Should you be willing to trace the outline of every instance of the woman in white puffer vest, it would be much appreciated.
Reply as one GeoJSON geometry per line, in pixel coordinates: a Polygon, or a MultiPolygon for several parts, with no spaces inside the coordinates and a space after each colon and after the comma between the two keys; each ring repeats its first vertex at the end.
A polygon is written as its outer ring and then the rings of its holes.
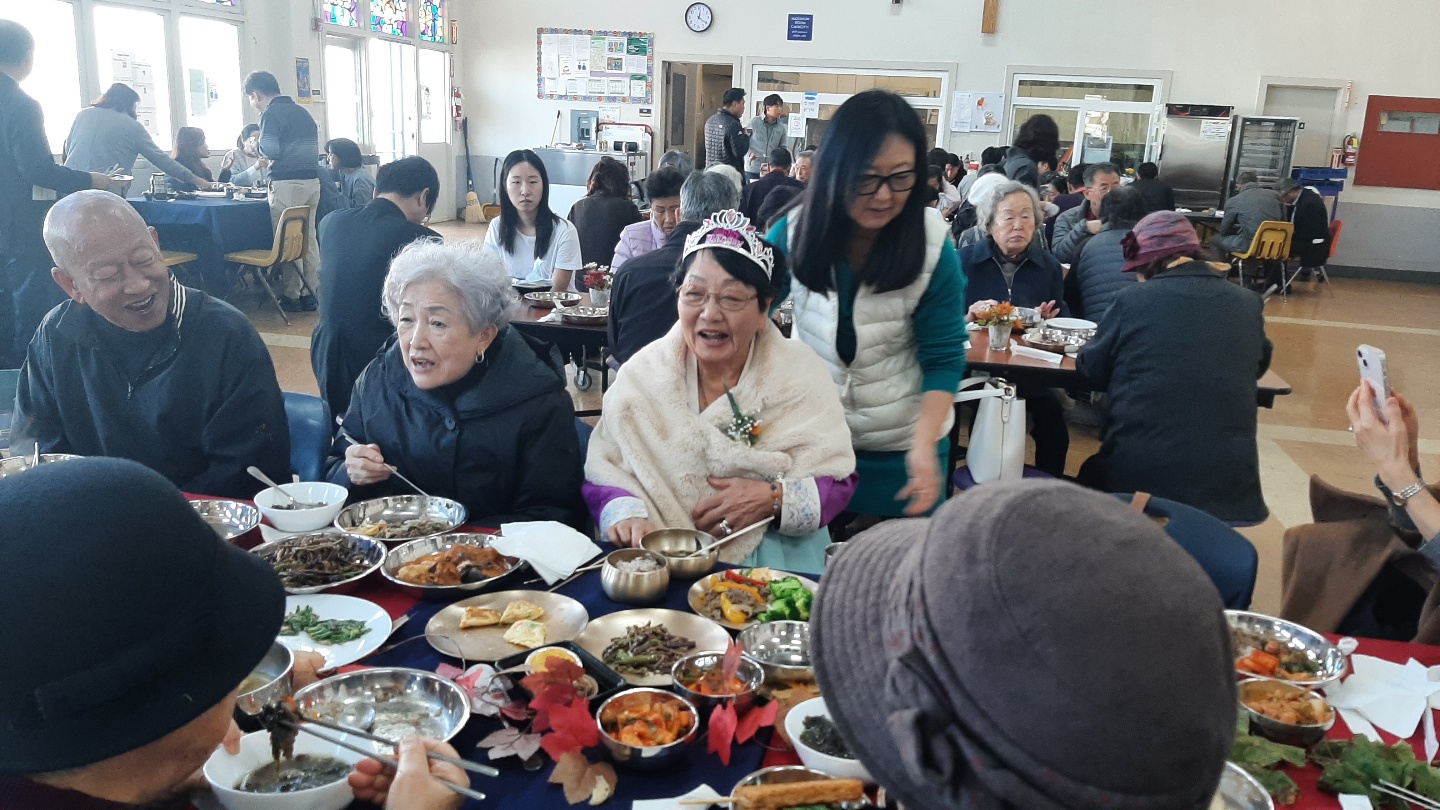
{"type": "Polygon", "coordinates": [[[964,276],[943,219],[916,192],[925,164],[926,134],[917,114],[902,97],[885,90],[864,91],[844,103],[832,118],[801,205],[775,224],[766,239],[786,254],[793,271],[789,289],[794,301],[793,337],[806,343],[824,360],[839,391],[857,458],[858,488],[848,508],[851,513],[885,516],[929,514],[944,498],[953,399],[965,369],[964,276]]]}

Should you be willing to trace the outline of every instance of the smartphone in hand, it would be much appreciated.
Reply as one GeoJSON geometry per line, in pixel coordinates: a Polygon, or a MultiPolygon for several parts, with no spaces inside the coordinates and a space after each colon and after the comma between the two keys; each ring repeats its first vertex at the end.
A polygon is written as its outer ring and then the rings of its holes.
{"type": "Polygon", "coordinates": [[[1391,393],[1385,351],[1367,344],[1361,344],[1357,350],[1357,360],[1362,380],[1368,382],[1375,398],[1375,408],[1382,421],[1388,424],[1388,415],[1386,411],[1386,401],[1391,393]]]}

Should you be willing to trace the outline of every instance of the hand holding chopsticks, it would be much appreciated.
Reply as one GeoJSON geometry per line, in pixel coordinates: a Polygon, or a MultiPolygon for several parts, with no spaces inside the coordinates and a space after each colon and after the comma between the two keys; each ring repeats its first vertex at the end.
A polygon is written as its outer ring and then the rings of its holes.
{"type": "MultiPolygon", "coordinates": [[[[381,756],[370,750],[318,731],[306,723],[297,725],[287,721],[287,725],[330,743],[362,755],[397,772],[388,788],[393,792],[399,788],[415,792],[423,791],[429,780],[416,784],[418,774],[428,775],[447,790],[474,800],[483,801],[486,795],[456,782],[468,782],[457,763],[463,763],[465,768],[489,775],[498,775],[497,769],[463,760],[430,750],[421,742],[419,752],[415,752],[414,746],[399,744],[350,729],[343,729],[346,734],[380,742],[396,747],[400,760],[381,756]],[[433,773],[428,763],[431,759],[451,765],[456,771],[449,775],[433,773]],[[420,766],[410,760],[417,753],[423,754],[427,764],[420,766]]],[[[374,786],[374,795],[368,796],[357,793],[357,798],[368,801],[373,800],[386,791],[374,786]]],[[[373,773],[357,765],[357,770],[365,776],[379,778],[380,772],[373,773]]],[[[323,722],[326,728],[342,728],[323,722]]]]}
{"type": "MultiPolygon", "coordinates": [[[[424,497],[429,498],[429,494],[419,487],[415,483],[399,472],[395,465],[386,463],[380,458],[377,447],[375,451],[376,459],[363,459],[364,461],[382,466],[392,474],[424,497]]],[[[350,444],[356,447],[374,447],[363,443],[351,436],[348,432],[341,428],[338,435],[350,444]]],[[[347,471],[350,475],[352,482],[361,485],[376,482],[368,480],[364,481],[358,480],[354,470],[350,468],[349,458],[347,453],[347,471]]]]}

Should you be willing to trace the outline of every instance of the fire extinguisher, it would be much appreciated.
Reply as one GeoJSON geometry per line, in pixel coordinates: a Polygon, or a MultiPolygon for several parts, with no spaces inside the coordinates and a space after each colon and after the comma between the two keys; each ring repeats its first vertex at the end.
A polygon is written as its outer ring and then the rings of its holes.
{"type": "Polygon", "coordinates": [[[453,124],[457,133],[461,128],[464,116],[463,109],[463,97],[459,86],[452,87],[452,114],[453,124]]]}
{"type": "Polygon", "coordinates": [[[1345,166],[1353,166],[1356,164],[1360,142],[1359,136],[1353,133],[1346,136],[1343,143],[1343,162],[1345,166]]]}

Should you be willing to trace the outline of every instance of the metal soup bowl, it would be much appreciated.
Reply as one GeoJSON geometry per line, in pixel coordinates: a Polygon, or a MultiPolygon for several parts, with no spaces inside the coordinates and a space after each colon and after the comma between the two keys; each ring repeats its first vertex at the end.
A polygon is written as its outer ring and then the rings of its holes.
{"type": "MultiPolygon", "coordinates": [[[[1344,673],[1346,666],[1345,656],[1336,646],[1314,631],[1297,624],[1263,614],[1226,609],[1225,614],[1232,633],[1232,640],[1238,642],[1238,634],[1244,634],[1276,642],[1282,647],[1302,655],[1317,666],[1319,671],[1314,680],[1307,681],[1267,678],[1319,689],[1337,683],[1344,673]]],[[[1237,675],[1245,678],[1266,677],[1237,669],[1237,675]]],[[[1234,647],[1237,661],[1243,657],[1241,644],[1235,642],[1234,647]]]]}
{"type": "Polygon", "coordinates": [[[529,566],[520,559],[508,557],[504,558],[510,567],[506,573],[484,580],[452,586],[430,585],[417,585],[398,578],[397,573],[404,566],[426,555],[445,551],[457,545],[488,547],[496,539],[495,535],[475,533],[455,533],[409,541],[389,551],[381,571],[384,577],[408,592],[428,601],[449,601],[473,594],[487,587],[511,580],[516,573],[529,566]]]}
{"type": "Polygon", "coordinates": [[[214,499],[193,501],[191,505],[196,512],[216,533],[222,540],[230,541],[253,530],[259,526],[261,519],[260,510],[253,505],[233,500],[214,499]]]}
{"type": "Polygon", "coordinates": [[[628,765],[638,770],[658,769],[678,763],[685,758],[686,749],[697,738],[699,726],[699,714],[694,705],[682,697],[662,689],[639,687],[620,692],[602,703],[596,713],[596,720],[602,743],[616,763],[628,765]],[[605,727],[607,710],[617,702],[640,693],[650,693],[662,699],[675,702],[681,710],[689,713],[691,718],[690,728],[686,734],[675,741],[661,746],[633,746],[622,743],[612,737],[605,727]]]}
{"type": "Polygon", "coordinates": [[[741,632],[737,640],[746,654],[760,664],[768,680],[785,683],[814,680],[814,670],[811,656],[810,627],[808,622],[786,620],[764,623],[753,626],[741,632]]]}
{"type": "Polygon", "coordinates": [[[373,727],[365,730],[378,736],[397,741],[402,737],[410,734],[447,741],[456,735],[470,718],[470,701],[460,686],[431,672],[415,669],[394,667],[365,669],[328,678],[295,692],[296,709],[302,716],[343,724],[342,719],[373,709],[375,716],[373,727]]]}
{"type": "Polygon", "coordinates": [[[1259,736],[1284,744],[1308,747],[1320,741],[1334,724],[1336,713],[1321,694],[1310,692],[1310,700],[1319,702],[1328,714],[1326,720],[1316,724],[1291,724],[1272,718],[1250,707],[1246,701],[1275,696],[1301,695],[1310,691],[1303,687],[1283,682],[1255,678],[1240,682],[1238,689],[1238,699],[1240,710],[1248,718],[1251,731],[1259,736]]]}
{"type": "Polygon", "coordinates": [[[605,595],[615,602],[640,606],[653,604],[663,599],[670,580],[670,573],[665,559],[662,555],[643,549],[630,548],[614,551],[606,557],[601,568],[601,584],[605,595]],[[618,567],[618,563],[645,558],[654,560],[658,566],[656,570],[644,572],[627,572],[618,567]]]}
{"type": "Polygon", "coordinates": [[[801,782],[829,780],[833,778],[828,774],[799,765],[775,766],[763,768],[748,775],[735,784],[735,788],[756,786],[770,784],[789,784],[801,782]]]}
{"type": "Polygon", "coordinates": [[[389,543],[399,544],[426,537],[437,537],[452,531],[464,523],[467,516],[466,508],[456,501],[446,498],[417,495],[384,497],[360,502],[346,507],[335,517],[334,528],[353,536],[371,537],[360,530],[366,522],[399,523],[409,519],[430,518],[446,523],[446,528],[425,535],[392,539],[374,538],[389,543]]]}
{"type": "Polygon", "coordinates": [[[237,699],[237,706],[248,715],[257,715],[263,707],[290,695],[292,691],[293,654],[291,650],[277,640],[251,672],[269,679],[261,686],[239,695],[237,699]]]}
{"type": "Polygon", "coordinates": [[[716,565],[719,551],[712,551],[689,558],[683,556],[714,544],[716,540],[712,535],[696,530],[675,528],[652,531],[644,536],[640,545],[643,549],[657,553],[664,558],[672,576],[678,579],[695,579],[710,573],[716,565]]]}
{"type": "Polygon", "coordinates": [[[679,660],[672,666],[673,690],[698,708],[703,717],[715,708],[729,702],[733,702],[736,715],[742,715],[755,705],[757,690],[765,680],[764,670],[758,662],[743,655],[735,675],[744,685],[742,690],[732,695],[708,695],[694,690],[682,684],[681,679],[685,677],[693,682],[694,678],[722,665],[725,653],[711,652],[692,653],[679,660]]]}

